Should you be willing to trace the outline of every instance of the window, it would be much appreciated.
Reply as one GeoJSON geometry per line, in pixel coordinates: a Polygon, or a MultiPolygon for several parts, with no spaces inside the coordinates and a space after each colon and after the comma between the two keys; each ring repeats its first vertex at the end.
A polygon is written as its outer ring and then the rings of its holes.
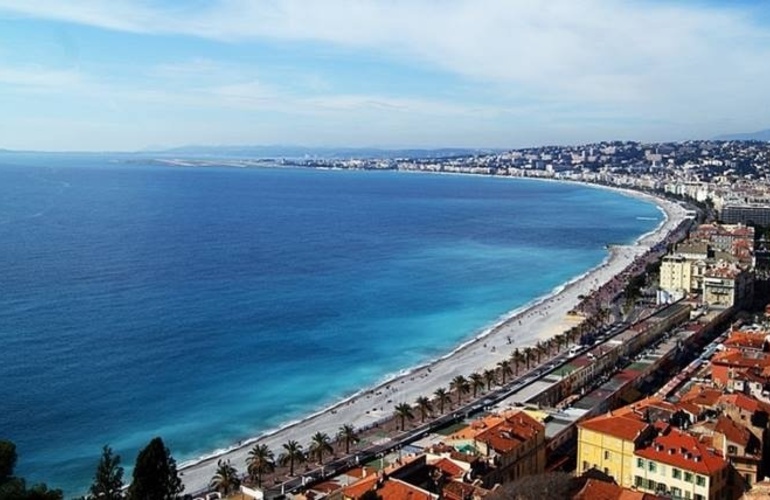
{"type": "Polygon", "coordinates": [[[681,489],[676,487],[672,487],[671,490],[671,494],[673,498],[680,498],[682,497],[682,493],[681,489]]]}
{"type": "Polygon", "coordinates": [[[583,461],[583,471],[587,471],[589,468],[589,463],[587,461],[583,461]]]}
{"type": "Polygon", "coordinates": [[[734,445],[728,445],[727,448],[727,450],[729,454],[737,454],[737,447],[734,445]]]}
{"type": "Polygon", "coordinates": [[[686,500],[690,500],[691,499],[691,495],[690,491],[687,491],[687,490],[683,493],[685,494],[685,498],[686,500]]]}
{"type": "Polygon", "coordinates": [[[693,474],[690,472],[685,471],[684,476],[684,480],[687,482],[692,483],[693,481],[693,474]]]}
{"type": "Polygon", "coordinates": [[[696,477],[696,485],[701,486],[705,486],[706,482],[706,480],[704,476],[698,475],[696,477]]]}
{"type": "Polygon", "coordinates": [[[637,458],[637,467],[642,468],[644,468],[644,459],[640,458],[637,458]]]}
{"type": "Polygon", "coordinates": [[[642,487],[644,480],[641,476],[635,476],[635,478],[634,483],[636,487],[642,487]]]}
{"type": "Polygon", "coordinates": [[[676,468],[672,468],[672,477],[675,479],[681,479],[682,477],[682,472],[681,470],[676,468]]]}
{"type": "Polygon", "coordinates": [[[610,473],[608,468],[606,466],[604,469],[604,474],[608,476],[610,476],[610,473]]]}
{"type": "Polygon", "coordinates": [[[604,453],[604,458],[605,460],[609,460],[610,458],[610,452],[605,450],[604,453]]]}
{"type": "Polygon", "coordinates": [[[656,472],[657,470],[657,464],[654,462],[650,461],[649,463],[648,461],[648,470],[651,472],[656,472]]]}
{"type": "Polygon", "coordinates": [[[656,486],[656,482],[653,480],[648,480],[648,483],[647,488],[650,490],[655,490],[656,486]]]}
{"type": "Polygon", "coordinates": [[[703,495],[699,494],[695,493],[697,494],[694,494],[694,500],[705,500],[705,497],[703,495]]]}

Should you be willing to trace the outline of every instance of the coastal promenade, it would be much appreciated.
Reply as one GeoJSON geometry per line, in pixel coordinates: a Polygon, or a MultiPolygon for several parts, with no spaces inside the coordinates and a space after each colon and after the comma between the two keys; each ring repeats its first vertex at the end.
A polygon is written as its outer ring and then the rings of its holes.
{"type": "Polygon", "coordinates": [[[267,445],[278,456],[287,440],[295,440],[306,448],[313,433],[322,432],[334,437],[341,425],[351,425],[357,428],[368,428],[391,418],[395,406],[401,403],[413,405],[419,396],[431,397],[437,388],[448,388],[453,377],[495,368],[498,362],[507,359],[515,348],[523,349],[561,333],[574,326],[576,320],[570,313],[580,305],[584,298],[602,290],[612,290],[611,285],[624,270],[646,265],[639,258],[649,255],[651,249],[662,242],[686,217],[685,210],[677,204],[634,192],[627,192],[633,196],[642,197],[657,204],[666,213],[666,219],[654,232],[644,236],[633,245],[613,246],[606,261],[553,294],[524,310],[514,311],[504,320],[444,357],[428,365],[416,368],[401,376],[342,401],[301,421],[290,424],[274,432],[240,443],[231,450],[195,463],[181,464],[182,477],[187,492],[198,492],[207,489],[219,459],[230,460],[240,473],[245,473],[248,451],[257,443],[267,445]]]}

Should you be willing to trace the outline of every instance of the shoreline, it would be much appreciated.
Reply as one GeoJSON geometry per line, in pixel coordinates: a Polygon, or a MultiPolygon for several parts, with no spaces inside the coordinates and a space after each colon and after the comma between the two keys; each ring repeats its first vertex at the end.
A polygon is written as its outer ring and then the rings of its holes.
{"type": "Polygon", "coordinates": [[[644,193],[622,188],[582,183],[577,183],[584,186],[610,189],[628,196],[654,203],[665,217],[656,228],[638,237],[631,245],[608,245],[608,253],[601,263],[525,304],[505,314],[446,354],[388,376],[373,386],[366,387],[299,419],[292,420],[277,428],[267,430],[227,448],[214,450],[209,454],[180,463],[179,468],[186,492],[193,493],[207,489],[218,459],[228,460],[242,473],[246,471],[245,462],[248,452],[256,443],[265,444],[278,455],[282,444],[291,439],[305,446],[314,432],[324,432],[333,438],[342,424],[349,424],[359,428],[367,428],[391,416],[395,405],[401,403],[413,404],[418,396],[430,396],[438,387],[447,387],[453,377],[495,367],[498,361],[508,358],[512,349],[526,347],[565,331],[578,321],[579,316],[570,316],[570,312],[580,303],[582,297],[588,295],[613,279],[637,259],[662,240],[686,218],[684,209],[676,203],[644,193]]]}

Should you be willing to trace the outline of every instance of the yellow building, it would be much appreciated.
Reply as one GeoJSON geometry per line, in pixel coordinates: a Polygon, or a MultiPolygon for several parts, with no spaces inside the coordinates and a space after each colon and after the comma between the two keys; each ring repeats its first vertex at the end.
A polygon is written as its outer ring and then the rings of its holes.
{"type": "Polygon", "coordinates": [[[624,487],[631,487],[634,483],[635,451],[653,438],[655,433],[653,426],[643,421],[640,416],[632,411],[626,410],[621,414],[611,413],[591,419],[578,424],[577,474],[581,474],[590,469],[596,469],[612,477],[620,485],[624,487]]]}
{"type": "Polygon", "coordinates": [[[682,255],[667,255],[662,260],[660,270],[660,278],[659,287],[668,292],[678,292],[689,293],[693,288],[693,262],[682,255]]]}

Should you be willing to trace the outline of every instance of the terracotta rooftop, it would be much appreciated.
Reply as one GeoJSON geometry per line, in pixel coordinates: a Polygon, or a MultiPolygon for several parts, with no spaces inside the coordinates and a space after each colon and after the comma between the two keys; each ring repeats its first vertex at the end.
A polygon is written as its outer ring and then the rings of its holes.
{"type": "Polygon", "coordinates": [[[722,391],[718,389],[704,386],[702,385],[695,385],[685,394],[680,398],[681,402],[694,404],[700,407],[706,407],[710,408],[714,406],[722,395],[722,391]]]}
{"type": "Polygon", "coordinates": [[[758,350],[762,350],[766,338],[769,332],[761,331],[756,332],[752,331],[747,331],[733,330],[723,344],[727,347],[738,347],[749,348],[758,350]]]}
{"type": "Polygon", "coordinates": [[[670,426],[666,431],[657,436],[650,445],[635,451],[635,455],[686,470],[709,476],[727,466],[727,462],[722,457],[711,451],[695,437],[670,426]]]}
{"type": "Polygon", "coordinates": [[[443,488],[443,498],[446,500],[465,500],[469,498],[482,498],[489,494],[490,491],[480,487],[454,480],[453,480],[446,483],[443,488]]]}
{"type": "Polygon", "coordinates": [[[719,416],[714,426],[714,430],[724,435],[727,440],[733,443],[746,447],[749,443],[752,436],[751,432],[744,426],[734,421],[726,416],[719,416]]]}
{"type": "Polygon", "coordinates": [[[732,394],[725,394],[720,397],[719,403],[735,406],[745,411],[752,413],[759,411],[763,411],[770,415],[770,405],[758,400],[740,393],[736,393],[732,394]]]}
{"type": "Polygon", "coordinates": [[[572,500],[656,500],[662,497],[634,490],[626,489],[614,483],[603,481],[597,479],[589,478],[581,490],[572,496],[572,500]]]}
{"type": "Polygon", "coordinates": [[[345,498],[357,500],[368,491],[375,490],[382,500],[436,500],[438,496],[397,479],[388,478],[378,481],[378,477],[368,477],[354,484],[343,489],[343,494],[345,498]]]}
{"type": "Polygon", "coordinates": [[[437,461],[430,464],[434,467],[439,469],[451,477],[456,478],[462,477],[465,471],[463,468],[456,464],[451,460],[447,458],[442,458],[437,461]]]}
{"type": "Polygon", "coordinates": [[[635,413],[631,412],[618,415],[612,413],[596,417],[585,421],[578,424],[579,427],[615,437],[628,441],[633,441],[639,437],[650,425],[644,421],[635,413]]]}
{"type": "Polygon", "coordinates": [[[539,433],[544,433],[545,428],[542,424],[522,411],[511,415],[509,414],[504,421],[478,434],[476,438],[478,441],[486,443],[496,451],[500,453],[506,453],[514,449],[523,443],[533,438],[539,433]]]}

